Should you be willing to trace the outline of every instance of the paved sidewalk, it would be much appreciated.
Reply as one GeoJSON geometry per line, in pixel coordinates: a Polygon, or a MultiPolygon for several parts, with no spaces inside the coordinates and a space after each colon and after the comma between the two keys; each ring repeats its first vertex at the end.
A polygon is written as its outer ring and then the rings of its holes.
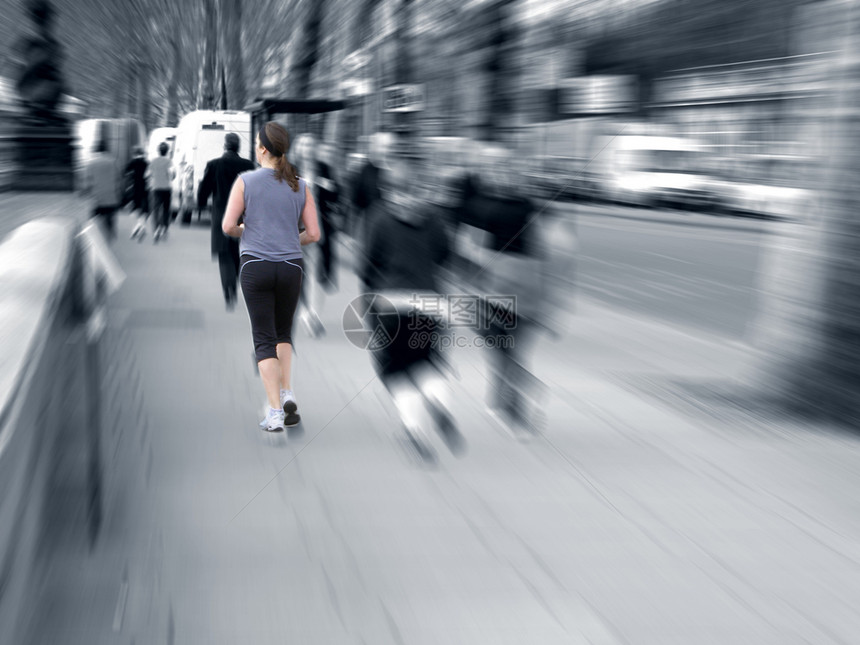
{"type": "Polygon", "coordinates": [[[856,490],[860,490],[860,444],[855,438],[820,428],[724,423],[719,416],[686,415],[623,384],[642,379],[724,379],[739,370],[748,350],[580,302],[567,338],[539,341],[534,370],[549,386],[546,433],[529,443],[517,442],[498,430],[483,414],[485,357],[475,349],[458,353],[455,410],[469,445],[461,459],[442,452],[437,468],[420,466],[404,447],[389,398],[373,376],[369,359],[339,332],[340,315],[358,287],[348,274],[322,311],[329,333],[320,340],[297,333],[294,383],[303,417],[302,436],[266,435],[256,427],[263,394],[252,366],[250,332],[244,306],[226,313],[206,229],[174,227],[166,244],[129,242],[130,219],[121,217],[114,249],[129,278],[113,299],[105,346],[107,522],[92,554],[76,531],[66,531],[42,577],[31,629],[36,643],[400,643],[725,644],[852,643],[860,627],[860,518],[856,490]]]}

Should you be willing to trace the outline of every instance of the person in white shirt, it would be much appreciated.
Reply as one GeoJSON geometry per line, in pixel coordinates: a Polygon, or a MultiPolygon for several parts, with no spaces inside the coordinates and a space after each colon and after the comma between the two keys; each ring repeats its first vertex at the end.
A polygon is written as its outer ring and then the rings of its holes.
{"type": "Polygon", "coordinates": [[[170,159],[166,156],[169,148],[166,142],[159,146],[159,156],[150,163],[147,174],[148,174],[150,188],[153,199],[152,209],[156,226],[154,236],[154,242],[158,242],[166,234],[170,220],[171,200],[171,184],[175,173],[170,159]]]}

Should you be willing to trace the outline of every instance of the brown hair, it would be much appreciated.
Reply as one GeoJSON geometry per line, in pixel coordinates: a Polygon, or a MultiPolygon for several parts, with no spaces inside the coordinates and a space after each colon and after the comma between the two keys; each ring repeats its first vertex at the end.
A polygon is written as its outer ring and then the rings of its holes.
{"type": "Polygon", "coordinates": [[[267,122],[262,127],[259,134],[261,144],[273,155],[275,164],[275,176],[280,181],[287,181],[294,193],[299,191],[299,183],[296,168],[286,159],[286,152],[289,148],[290,144],[289,134],[285,128],[276,122],[267,122]]]}

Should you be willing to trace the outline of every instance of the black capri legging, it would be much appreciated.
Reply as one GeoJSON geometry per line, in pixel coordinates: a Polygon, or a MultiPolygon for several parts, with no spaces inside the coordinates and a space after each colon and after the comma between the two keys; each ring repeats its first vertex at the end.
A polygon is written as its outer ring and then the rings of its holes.
{"type": "Polygon", "coordinates": [[[292,343],[291,336],[292,324],[301,289],[303,270],[302,259],[295,259],[277,262],[264,260],[244,254],[241,258],[240,281],[251,323],[256,358],[258,362],[270,358],[277,358],[276,345],[282,343],[292,343]]]}

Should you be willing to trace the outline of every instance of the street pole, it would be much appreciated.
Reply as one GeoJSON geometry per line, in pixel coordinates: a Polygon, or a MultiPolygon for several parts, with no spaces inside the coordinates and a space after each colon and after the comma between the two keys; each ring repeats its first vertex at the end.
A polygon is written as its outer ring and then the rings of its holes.
{"type": "Polygon", "coordinates": [[[22,191],[72,191],[74,187],[71,126],[58,107],[64,88],[59,66],[61,59],[60,47],[51,30],[54,11],[48,0],[30,0],[27,5],[27,15],[34,25],[33,34],[24,38],[17,47],[23,59],[17,86],[23,113],[15,130],[13,140],[17,153],[15,161],[16,172],[9,188],[22,191]]]}

